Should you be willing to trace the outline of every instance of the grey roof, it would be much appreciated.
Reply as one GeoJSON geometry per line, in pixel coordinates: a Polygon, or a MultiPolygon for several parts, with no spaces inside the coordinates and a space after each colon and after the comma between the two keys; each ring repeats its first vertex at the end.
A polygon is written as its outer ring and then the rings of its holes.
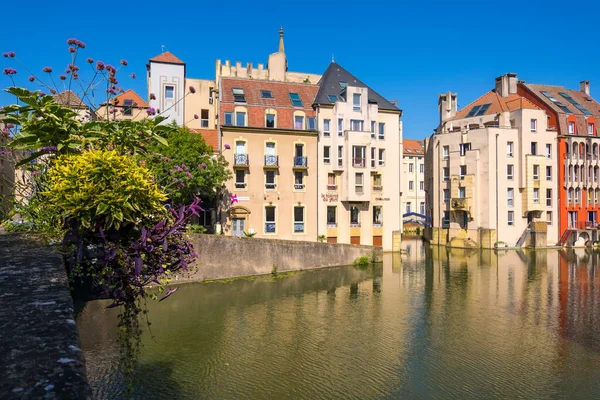
{"type": "Polygon", "coordinates": [[[343,90],[339,82],[346,82],[350,86],[368,88],[368,99],[369,103],[374,103],[378,104],[379,109],[397,111],[401,111],[398,107],[387,100],[346,70],[341,66],[335,62],[331,62],[318,83],[319,90],[315,99],[315,104],[322,105],[334,104],[329,100],[328,96],[332,95],[339,96],[343,90]]]}

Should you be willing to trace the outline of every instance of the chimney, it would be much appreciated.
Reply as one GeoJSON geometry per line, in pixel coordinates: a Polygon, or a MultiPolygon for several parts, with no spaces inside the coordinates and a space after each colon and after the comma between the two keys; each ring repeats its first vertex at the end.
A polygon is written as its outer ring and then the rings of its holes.
{"type": "Polygon", "coordinates": [[[456,115],[457,109],[457,94],[454,94],[449,91],[445,94],[438,95],[438,110],[440,114],[440,124],[452,118],[456,115]]]}
{"type": "Polygon", "coordinates": [[[589,96],[590,96],[590,82],[587,80],[585,80],[580,82],[580,91],[584,93],[589,96]]]}
{"type": "Polygon", "coordinates": [[[495,84],[495,89],[496,93],[502,97],[507,97],[511,94],[517,94],[517,85],[518,81],[517,78],[517,74],[513,73],[507,73],[507,74],[497,77],[495,84]]]}

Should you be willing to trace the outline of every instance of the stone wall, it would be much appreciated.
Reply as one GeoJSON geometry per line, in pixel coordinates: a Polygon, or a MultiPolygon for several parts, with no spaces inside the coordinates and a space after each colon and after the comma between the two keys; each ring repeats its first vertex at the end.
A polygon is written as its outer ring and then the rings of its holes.
{"type": "Polygon", "coordinates": [[[198,281],[267,274],[271,273],[275,268],[278,272],[295,271],[336,266],[351,265],[355,259],[364,256],[370,256],[373,250],[377,251],[381,255],[381,249],[369,246],[293,241],[239,237],[231,237],[219,235],[191,234],[195,250],[198,254],[198,259],[194,264],[191,271],[175,277],[176,281],[198,281]]]}
{"type": "Polygon", "coordinates": [[[0,398],[21,399],[92,399],[91,391],[87,381],[84,357],[80,348],[78,334],[74,318],[72,298],[69,291],[67,277],[61,256],[51,249],[24,235],[12,234],[0,234],[0,325],[3,333],[0,343],[0,368],[2,375],[0,382],[0,398]]]}

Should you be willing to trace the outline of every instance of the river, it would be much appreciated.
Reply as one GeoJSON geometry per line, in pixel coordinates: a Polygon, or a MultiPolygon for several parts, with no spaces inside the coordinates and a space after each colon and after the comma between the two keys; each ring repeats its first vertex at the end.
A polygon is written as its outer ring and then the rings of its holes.
{"type": "MultiPolygon", "coordinates": [[[[587,251],[471,251],[430,248],[415,240],[403,242],[406,254],[384,254],[383,263],[365,270],[349,267],[307,271],[275,279],[268,277],[222,283],[197,283],[180,285],[180,290],[163,302],[149,302],[151,328],[144,331],[139,375],[134,388],[139,399],[303,399],[506,398],[600,398],[600,253],[587,251]]],[[[116,321],[117,310],[104,308],[107,302],[88,302],[77,317],[90,382],[98,399],[122,398],[123,384],[117,372],[116,321]]]]}

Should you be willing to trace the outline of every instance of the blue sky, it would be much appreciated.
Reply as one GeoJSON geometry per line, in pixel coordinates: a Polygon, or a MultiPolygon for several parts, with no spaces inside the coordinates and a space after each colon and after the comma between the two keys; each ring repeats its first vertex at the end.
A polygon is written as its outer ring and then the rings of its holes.
{"type": "MultiPolygon", "coordinates": [[[[121,59],[128,59],[127,73],[136,72],[137,80],[124,79],[126,74],[121,74],[120,85],[146,96],[145,65],[148,59],[160,53],[162,45],[187,63],[188,77],[213,79],[216,59],[266,64],[268,54],[277,50],[279,26],[284,26],[286,50],[290,71],[323,73],[334,53],[337,62],[388,99],[397,99],[404,112],[404,138],[422,138],[429,135],[438,122],[437,95],[450,90],[458,93],[459,106],[463,107],[493,87],[495,77],[507,72],[516,72],[522,81],[561,85],[576,89],[582,79],[590,80],[592,97],[600,87],[600,44],[596,21],[600,2],[581,0],[577,2],[539,1],[505,2],[471,1],[319,1],[205,2],[192,1],[160,2],[156,1],[99,3],[31,0],[27,2],[11,2],[4,5],[0,51],[15,51],[22,62],[36,72],[48,65],[61,72],[70,61],[66,40],[72,37],[82,40],[87,46],[81,55],[115,64],[121,59]]],[[[0,68],[16,67],[18,83],[26,85],[27,71],[0,57],[0,68]]],[[[0,104],[12,103],[11,97],[1,93],[0,104]]],[[[7,87],[11,81],[0,74],[0,87],[7,87]]]]}

